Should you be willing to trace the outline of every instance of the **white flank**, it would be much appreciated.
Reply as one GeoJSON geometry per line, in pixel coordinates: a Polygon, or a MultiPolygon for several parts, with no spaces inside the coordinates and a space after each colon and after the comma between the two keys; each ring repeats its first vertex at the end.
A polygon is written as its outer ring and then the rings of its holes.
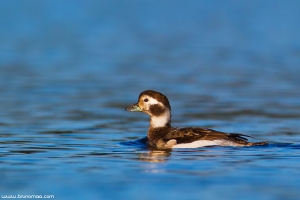
{"type": "Polygon", "coordinates": [[[206,140],[197,140],[199,141],[190,142],[192,143],[187,143],[177,144],[172,147],[173,148],[195,148],[209,146],[222,145],[223,141],[221,140],[212,140],[214,141],[206,140]]]}
{"type": "Polygon", "coordinates": [[[150,122],[151,127],[156,128],[160,127],[164,127],[169,121],[170,123],[170,112],[166,112],[158,117],[152,116],[150,122]]]}

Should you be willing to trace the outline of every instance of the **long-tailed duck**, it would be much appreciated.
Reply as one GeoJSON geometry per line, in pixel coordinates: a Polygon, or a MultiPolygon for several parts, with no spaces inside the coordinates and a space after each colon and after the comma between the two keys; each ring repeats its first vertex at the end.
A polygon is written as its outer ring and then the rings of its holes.
{"type": "Polygon", "coordinates": [[[152,147],[160,149],[181,148],[195,148],[207,146],[212,146],[216,145],[221,146],[253,146],[264,145],[268,142],[248,142],[247,137],[251,137],[246,135],[240,134],[226,133],[204,128],[196,128],[192,127],[184,128],[173,128],[171,125],[171,107],[168,100],[166,96],[158,92],[151,90],[146,90],[140,94],[137,103],[125,109],[126,111],[137,112],[143,112],[150,115],[150,124],[147,136],[148,140],[148,144],[152,147]]]}

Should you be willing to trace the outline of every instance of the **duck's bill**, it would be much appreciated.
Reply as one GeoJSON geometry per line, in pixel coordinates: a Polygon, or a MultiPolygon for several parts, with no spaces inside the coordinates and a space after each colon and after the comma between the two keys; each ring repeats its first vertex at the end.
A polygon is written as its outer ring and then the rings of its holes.
{"type": "Polygon", "coordinates": [[[124,110],[127,110],[125,111],[136,112],[140,112],[143,110],[137,105],[139,104],[135,104],[131,106],[130,106],[124,110]]]}

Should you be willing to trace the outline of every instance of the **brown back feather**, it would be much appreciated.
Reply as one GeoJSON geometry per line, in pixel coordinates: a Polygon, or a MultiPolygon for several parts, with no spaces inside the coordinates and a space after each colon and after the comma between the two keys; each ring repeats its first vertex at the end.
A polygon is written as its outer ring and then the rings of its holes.
{"type": "Polygon", "coordinates": [[[183,143],[188,143],[193,142],[199,140],[220,140],[225,139],[243,144],[247,144],[247,135],[237,134],[232,134],[216,131],[211,129],[195,128],[189,127],[191,128],[173,128],[171,132],[164,137],[165,140],[176,139],[178,144],[183,143]]]}

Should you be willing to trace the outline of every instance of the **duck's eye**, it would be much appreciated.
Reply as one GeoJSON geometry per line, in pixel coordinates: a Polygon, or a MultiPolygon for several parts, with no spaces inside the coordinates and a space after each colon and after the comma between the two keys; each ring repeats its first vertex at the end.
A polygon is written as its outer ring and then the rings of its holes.
{"type": "Polygon", "coordinates": [[[148,99],[146,98],[145,97],[144,102],[148,102],[148,99]]]}

